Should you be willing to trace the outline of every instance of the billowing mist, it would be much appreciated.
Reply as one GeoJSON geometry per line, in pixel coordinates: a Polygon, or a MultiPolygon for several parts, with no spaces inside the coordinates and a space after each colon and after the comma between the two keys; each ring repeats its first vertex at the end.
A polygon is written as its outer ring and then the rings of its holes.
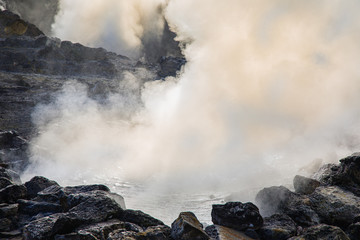
{"type": "Polygon", "coordinates": [[[190,189],[227,189],[238,191],[290,182],[296,173],[311,174],[321,163],[337,161],[340,157],[358,150],[360,142],[360,93],[360,34],[360,2],[355,0],[344,1],[332,0],[276,0],[272,1],[248,0],[196,0],[135,0],[95,0],[90,4],[84,0],[73,1],[62,0],[53,30],[56,36],[89,45],[103,47],[131,57],[140,57],[142,49],[141,39],[143,35],[156,36],[162,31],[164,16],[172,30],[176,32],[180,41],[186,42],[183,49],[187,62],[177,78],[147,82],[141,89],[140,101],[132,89],[138,89],[138,77],[148,72],[127,73],[119,83],[119,90],[107,96],[100,102],[89,97],[89,89],[75,80],[69,81],[51,104],[38,106],[34,116],[34,121],[39,130],[39,135],[32,142],[32,160],[34,164],[28,171],[27,175],[40,174],[67,184],[71,179],[88,179],[99,176],[116,177],[123,181],[146,182],[152,181],[172,191],[190,189]]]}

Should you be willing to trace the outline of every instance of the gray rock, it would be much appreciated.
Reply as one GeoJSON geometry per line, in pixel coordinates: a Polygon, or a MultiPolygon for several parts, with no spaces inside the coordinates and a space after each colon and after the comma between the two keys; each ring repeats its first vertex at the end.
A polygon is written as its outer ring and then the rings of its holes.
{"type": "Polygon", "coordinates": [[[4,218],[9,217],[11,218],[16,216],[18,213],[18,204],[0,204],[0,218],[4,218]]]}
{"type": "Polygon", "coordinates": [[[241,231],[248,229],[259,229],[263,223],[263,219],[260,214],[258,208],[254,204],[250,203],[232,202],[228,202],[227,204],[221,205],[216,204],[212,206],[212,210],[211,214],[213,223],[219,225],[235,229],[241,231]]]}
{"type": "Polygon", "coordinates": [[[354,153],[354,154],[345,158],[340,160],[340,165],[329,165],[325,166],[319,170],[323,174],[317,174],[319,179],[322,184],[329,185],[335,185],[352,192],[360,197],[360,153],[354,153]]]}
{"type": "Polygon", "coordinates": [[[0,203],[16,203],[16,200],[25,198],[27,193],[26,194],[26,189],[24,185],[10,185],[0,190],[0,203]]]}
{"type": "Polygon", "coordinates": [[[19,201],[18,199],[19,208],[19,212],[23,214],[32,215],[36,215],[40,213],[57,213],[62,212],[63,209],[61,205],[59,204],[54,203],[42,202],[27,200],[20,199],[19,201]]]}
{"type": "Polygon", "coordinates": [[[13,223],[10,219],[6,218],[1,218],[0,221],[0,231],[6,231],[4,232],[10,231],[13,225],[13,223]]]}
{"type": "Polygon", "coordinates": [[[9,179],[4,177],[0,177],[0,189],[4,188],[10,185],[11,185],[15,184],[10,180],[9,179]]]}
{"type": "Polygon", "coordinates": [[[311,206],[314,211],[318,214],[322,222],[330,225],[334,225],[339,226],[345,228],[352,223],[357,216],[360,215],[360,198],[351,192],[344,190],[339,187],[335,186],[324,186],[316,189],[314,193],[309,196],[311,202],[311,206]]]}
{"type": "Polygon", "coordinates": [[[239,231],[233,229],[218,225],[211,225],[207,227],[206,226],[205,232],[212,238],[210,239],[219,240],[240,240],[238,239],[245,240],[253,240],[258,238],[252,238],[248,236],[243,232],[239,231]]]}
{"type": "Polygon", "coordinates": [[[296,224],[289,216],[285,215],[276,214],[266,218],[264,220],[264,224],[258,231],[261,238],[261,239],[266,240],[284,240],[296,235],[297,231],[297,226],[296,224]]]}
{"type": "Polygon", "coordinates": [[[55,185],[59,186],[59,184],[57,182],[53,181],[41,176],[35,176],[29,181],[24,184],[27,189],[28,196],[31,198],[33,198],[37,196],[37,193],[53,185],[55,185]]]}
{"type": "Polygon", "coordinates": [[[306,229],[304,231],[300,236],[289,238],[289,240],[331,240],[329,239],[338,240],[350,240],[349,238],[339,227],[326,225],[325,224],[321,224],[319,225],[313,226],[306,229]]]}
{"type": "Polygon", "coordinates": [[[152,226],[156,226],[163,225],[165,224],[161,221],[141,211],[137,210],[132,210],[128,209],[121,212],[121,213],[118,217],[118,219],[125,222],[129,222],[134,223],[138,225],[143,228],[146,228],[152,226]]]}
{"type": "Polygon", "coordinates": [[[360,222],[355,222],[357,223],[354,223],[350,225],[349,226],[346,231],[346,233],[351,240],[356,240],[360,239],[360,222]]]}
{"type": "Polygon", "coordinates": [[[320,223],[320,219],[318,215],[311,207],[311,203],[309,197],[292,192],[283,186],[273,187],[265,188],[259,192],[256,196],[256,202],[266,216],[270,216],[274,214],[285,214],[292,218],[298,225],[306,227],[309,226],[316,225],[320,223]]]}
{"type": "Polygon", "coordinates": [[[314,179],[308,178],[302,176],[296,175],[294,178],[293,182],[294,188],[296,193],[303,194],[311,194],[316,188],[320,186],[320,182],[314,179]]]}
{"type": "Polygon", "coordinates": [[[107,240],[137,240],[137,233],[132,231],[125,231],[121,229],[122,230],[117,230],[109,234],[109,236],[107,240]]]}
{"type": "Polygon", "coordinates": [[[178,218],[172,223],[171,228],[171,234],[172,238],[176,239],[189,240],[194,240],[196,239],[203,240],[209,239],[209,237],[205,232],[203,229],[203,225],[199,222],[194,213],[190,212],[184,212],[180,213],[178,218]]]}

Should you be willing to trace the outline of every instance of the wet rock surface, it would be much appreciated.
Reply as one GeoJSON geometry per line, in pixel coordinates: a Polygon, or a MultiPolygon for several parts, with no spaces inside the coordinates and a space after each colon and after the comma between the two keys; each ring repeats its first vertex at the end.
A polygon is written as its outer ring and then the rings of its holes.
{"type": "Polygon", "coordinates": [[[188,240],[192,239],[205,240],[209,239],[209,237],[205,232],[203,229],[203,225],[199,222],[194,213],[190,212],[182,212],[176,220],[172,223],[171,228],[171,235],[175,240],[179,239],[188,240]]]}

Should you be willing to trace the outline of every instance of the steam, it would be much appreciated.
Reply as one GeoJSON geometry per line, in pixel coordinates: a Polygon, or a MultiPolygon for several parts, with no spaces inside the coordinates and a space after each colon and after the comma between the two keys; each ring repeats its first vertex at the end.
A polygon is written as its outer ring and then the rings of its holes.
{"type": "MultiPolygon", "coordinates": [[[[34,119],[41,133],[33,141],[33,167],[27,174],[41,174],[61,181],[80,175],[83,179],[94,174],[134,181],[147,181],[151,179],[176,189],[241,189],[262,187],[287,182],[297,173],[310,174],[320,163],[333,162],[359,148],[360,86],[360,48],[359,41],[360,23],[359,14],[360,2],[353,0],[346,1],[328,0],[312,1],[308,0],[300,1],[290,0],[260,1],[170,0],[165,9],[166,18],[180,40],[188,43],[183,50],[188,62],[178,78],[169,78],[164,81],[147,82],[144,86],[137,84],[138,75],[129,73],[119,83],[119,91],[108,96],[103,104],[90,98],[88,88],[77,82],[68,83],[52,104],[39,106],[34,119]],[[139,89],[141,95],[132,95],[124,89],[139,89]]],[[[101,45],[111,50],[116,45],[116,50],[135,56],[141,47],[140,36],[145,33],[139,22],[153,25],[155,34],[161,30],[161,17],[154,17],[159,5],[164,6],[164,1],[109,1],[99,0],[86,5],[84,1],[72,1],[62,0],[62,16],[53,27],[58,36],[92,45],[101,45]]]]}
{"type": "Polygon", "coordinates": [[[142,57],[141,55],[143,46],[142,41],[160,41],[162,31],[164,27],[164,19],[162,13],[162,9],[165,4],[165,0],[95,0],[90,3],[86,0],[80,0],[76,1],[68,0],[61,0],[60,5],[61,13],[57,15],[53,27],[54,35],[64,40],[70,40],[74,42],[79,42],[87,46],[105,47],[109,50],[131,57],[136,58],[142,57]]]}

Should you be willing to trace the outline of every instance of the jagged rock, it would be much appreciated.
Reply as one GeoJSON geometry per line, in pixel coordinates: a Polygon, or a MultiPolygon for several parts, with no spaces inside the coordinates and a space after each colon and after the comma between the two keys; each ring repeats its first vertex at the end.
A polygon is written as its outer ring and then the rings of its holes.
{"type": "Polygon", "coordinates": [[[291,217],[298,225],[303,226],[309,226],[316,225],[320,223],[320,219],[318,215],[311,207],[310,200],[307,196],[303,196],[292,192],[286,188],[282,186],[277,187],[273,187],[265,188],[259,192],[256,196],[256,201],[259,206],[263,211],[264,215],[269,216],[277,213],[280,214],[285,214],[291,217]]]}
{"type": "Polygon", "coordinates": [[[62,212],[63,209],[61,205],[59,204],[45,202],[41,202],[28,200],[19,199],[21,200],[18,200],[19,208],[19,212],[23,214],[32,215],[36,215],[40,213],[57,213],[62,212]]]}
{"type": "Polygon", "coordinates": [[[180,71],[181,67],[186,63],[186,60],[184,58],[180,57],[174,57],[170,56],[166,57],[165,56],[160,59],[160,71],[159,69],[158,74],[160,77],[175,76],[176,76],[177,72],[180,71]]]}
{"type": "Polygon", "coordinates": [[[246,203],[244,204],[240,202],[229,202],[224,205],[213,205],[211,214],[213,223],[219,225],[232,228],[241,231],[248,229],[257,229],[261,227],[263,223],[263,219],[260,214],[258,208],[254,204],[250,203],[246,203]]]}
{"type": "Polygon", "coordinates": [[[306,229],[304,231],[300,236],[293,237],[288,239],[289,240],[305,240],[303,239],[310,240],[327,240],[331,239],[342,240],[350,240],[348,237],[339,227],[326,225],[325,224],[321,224],[319,225],[313,226],[306,229]]]}
{"type": "Polygon", "coordinates": [[[141,229],[138,231],[142,231],[142,229],[138,226],[134,226],[134,224],[122,222],[114,219],[115,220],[110,220],[106,222],[104,222],[88,225],[88,226],[77,229],[77,233],[80,234],[84,235],[86,234],[90,234],[98,239],[107,239],[108,235],[112,232],[118,229],[125,229],[130,231],[134,230],[138,228],[141,229]]]}
{"type": "Polygon", "coordinates": [[[14,182],[18,184],[21,184],[21,182],[19,174],[18,174],[12,170],[8,169],[7,169],[0,167],[0,177],[6,178],[13,181],[14,182]]]}
{"type": "Polygon", "coordinates": [[[22,36],[22,35],[34,37],[36,36],[43,35],[43,33],[34,25],[23,20],[17,15],[7,10],[3,10],[5,11],[0,11],[0,27],[1,25],[0,36],[2,38],[7,37],[18,36],[22,36]]]}
{"type": "Polygon", "coordinates": [[[23,228],[23,238],[29,240],[37,239],[39,240],[44,239],[49,239],[55,235],[57,233],[61,231],[66,232],[71,232],[71,231],[74,227],[74,223],[63,214],[61,213],[57,213],[59,214],[55,214],[45,217],[39,219],[31,222],[23,228]]]}
{"type": "Polygon", "coordinates": [[[0,218],[11,217],[9,218],[16,216],[18,213],[18,204],[0,204],[0,218]]]}
{"type": "Polygon", "coordinates": [[[1,218],[0,221],[0,231],[6,231],[4,232],[10,231],[13,225],[13,223],[10,219],[6,218],[1,218]]]}
{"type": "Polygon", "coordinates": [[[100,184],[95,184],[91,185],[87,185],[69,186],[64,188],[64,192],[68,194],[73,194],[84,193],[99,190],[106,192],[110,192],[110,190],[107,186],[100,184]]]}
{"type": "Polygon", "coordinates": [[[264,220],[264,224],[258,231],[261,238],[261,239],[266,240],[284,240],[296,235],[297,231],[297,226],[295,222],[288,216],[287,215],[275,214],[270,217],[266,217],[264,220]]]}
{"type": "MultiPolygon", "coordinates": [[[[146,229],[145,231],[137,233],[136,239],[141,240],[166,240],[170,239],[170,234],[171,230],[170,227],[169,227],[165,225],[161,225],[159,226],[151,226],[147,228],[146,229]]],[[[193,238],[194,240],[197,238],[193,238]]]]}
{"type": "Polygon", "coordinates": [[[109,236],[107,240],[137,240],[137,233],[132,231],[125,231],[121,229],[122,230],[117,230],[109,234],[109,236]]]}
{"type": "Polygon", "coordinates": [[[171,228],[171,236],[175,239],[181,239],[186,240],[199,239],[209,239],[209,236],[207,235],[203,229],[203,225],[199,222],[194,213],[190,212],[184,212],[180,213],[178,218],[172,223],[171,228]]]}
{"type": "Polygon", "coordinates": [[[0,189],[4,188],[10,185],[11,185],[15,184],[10,180],[9,179],[4,177],[0,177],[0,189]]]}
{"type": "Polygon", "coordinates": [[[320,182],[316,180],[309,178],[307,178],[302,176],[296,175],[294,178],[293,182],[294,188],[296,193],[303,194],[311,194],[316,188],[320,186],[320,182]]]}
{"type": "Polygon", "coordinates": [[[219,240],[240,240],[238,239],[245,240],[254,240],[258,238],[253,238],[248,236],[243,232],[238,231],[233,229],[218,225],[211,225],[207,227],[206,226],[205,232],[212,238],[210,239],[219,240]]]}
{"type": "Polygon", "coordinates": [[[163,225],[165,224],[161,221],[141,211],[137,210],[132,210],[128,209],[121,212],[120,216],[117,218],[121,220],[121,221],[134,223],[140,226],[141,227],[146,228],[152,226],[156,226],[163,225]]]}
{"type": "Polygon", "coordinates": [[[66,201],[67,195],[64,191],[63,189],[64,188],[57,185],[53,185],[37,193],[36,201],[43,201],[57,203],[61,204],[62,203],[65,201],[66,201]]]}
{"type": "Polygon", "coordinates": [[[22,239],[21,234],[22,234],[20,230],[18,229],[16,230],[15,230],[7,232],[0,232],[0,238],[3,239],[17,240],[21,240],[22,239]]]}
{"type": "Polygon", "coordinates": [[[69,233],[71,234],[59,235],[55,235],[54,240],[98,240],[98,238],[97,238],[90,233],[69,233]]]}
{"type": "Polygon", "coordinates": [[[350,225],[349,226],[346,231],[346,233],[351,240],[356,240],[360,239],[360,222],[355,222],[357,223],[354,223],[350,225]]]}
{"type": "Polygon", "coordinates": [[[358,196],[360,196],[360,153],[354,153],[352,155],[340,160],[340,165],[328,165],[324,167],[319,170],[322,174],[319,180],[326,185],[335,185],[352,192],[358,196]]]}
{"type": "Polygon", "coordinates": [[[55,185],[59,186],[59,184],[57,182],[53,181],[41,176],[35,176],[29,181],[24,184],[27,189],[28,197],[33,198],[37,196],[37,193],[53,185],[55,185]]]}
{"type": "MultiPolygon", "coordinates": [[[[14,172],[9,168],[16,169],[23,169],[24,164],[27,160],[27,154],[28,142],[23,138],[15,131],[11,130],[12,131],[0,131],[0,157],[2,161],[1,167],[5,168],[10,175],[11,179],[13,179],[16,183],[20,184],[21,183],[19,175],[14,172]]],[[[5,109],[1,104],[0,100],[0,109],[5,109]]],[[[4,113],[0,110],[0,116],[4,113]]],[[[0,87],[0,93],[1,91],[1,85],[0,87]]],[[[5,94],[0,94],[6,96],[5,94]]]]}
{"type": "Polygon", "coordinates": [[[0,203],[5,203],[3,202],[10,203],[17,203],[15,202],[19,199],[25,198],[26,196],[26,189],[24,185],[10,185],[0,190],[0,203]]]}
{"type": "Polygon", "coordinates": [[[339,187],[335,186],[324,186],[316,189],[314,193],[309,196],[311,201],[311,207],[316,211],[320,218],[322,222],[330,225],[334,225],[339,226],[345,228],[352,223],[357,216],[360,215],[360,198],[348,191],[344,190],[339,187]]]}

